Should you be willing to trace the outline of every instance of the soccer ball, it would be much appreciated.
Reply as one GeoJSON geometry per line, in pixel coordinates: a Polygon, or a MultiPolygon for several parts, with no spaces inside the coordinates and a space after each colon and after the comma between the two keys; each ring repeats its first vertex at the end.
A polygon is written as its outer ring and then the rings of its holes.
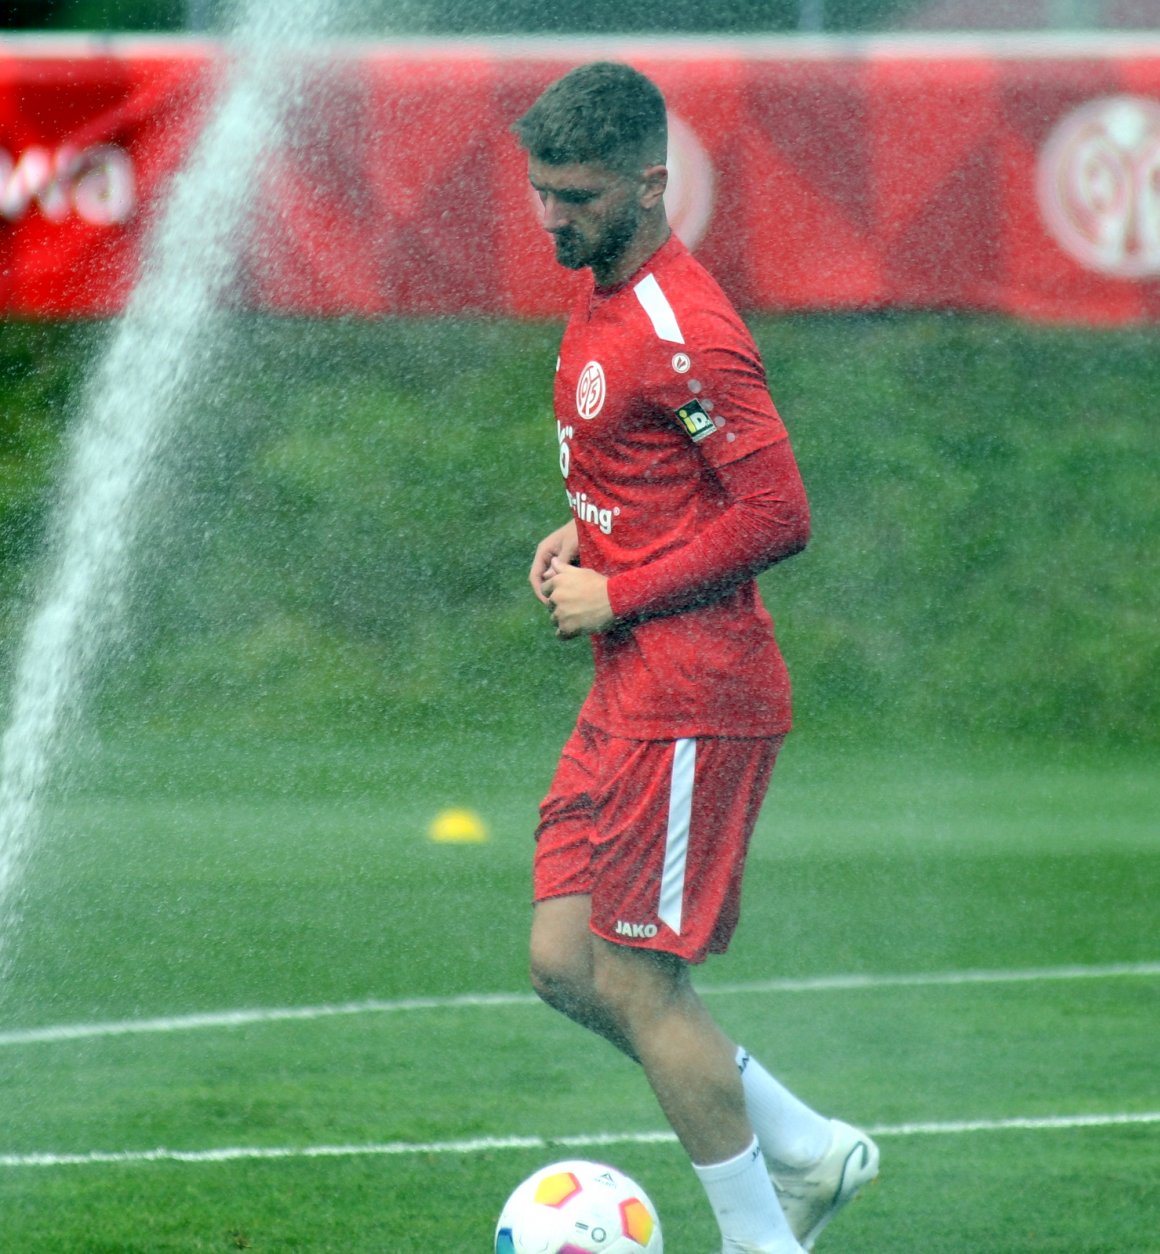
{"type": "Polygon", "coordinates": [[[611,1166],[580,1160],[556,1162],[537,1171],[516,1188],[502,1210],[495,1234],[495,1254],[663,1254],[663,1241],[657,1212],[647,1195],[632,1179],[611,1166]]]}

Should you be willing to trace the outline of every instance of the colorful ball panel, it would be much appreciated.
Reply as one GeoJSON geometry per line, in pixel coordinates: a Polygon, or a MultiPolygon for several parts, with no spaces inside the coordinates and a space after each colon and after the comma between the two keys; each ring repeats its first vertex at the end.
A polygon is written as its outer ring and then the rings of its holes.
{"type": "Polygon", "coordinates": [[[571,1198],[580,1192],[581,1186],[575,1175],[570,1172],[563,1172],[545,1177],[540,1181],[535,1191],[534,1198],[535,1203],[554,1207],[563,1206],[571,1198]]]}
{"type": "Polygon", "coordinates": [[[639,1198],[631,1198],[621,1203],[620,1207],[623,1232],[642,1247],[647,1246],[651,1238],[654,1226],[653,1218],[645,1204],[639,1198]]]}

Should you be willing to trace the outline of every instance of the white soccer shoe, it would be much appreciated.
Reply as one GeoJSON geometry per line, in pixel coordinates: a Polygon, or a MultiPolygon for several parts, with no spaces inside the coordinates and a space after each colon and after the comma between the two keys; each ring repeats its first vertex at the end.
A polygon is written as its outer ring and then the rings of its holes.
{"type": "Polygon", "coordinates": [[[838,1120],[830,1120],[833,1137],[829,1151],[814,1165],[801,1171],[781,1170],[773,1174],[774,1187],[792,1231],[807,1252],[812,1250],[817,1237],[838,1212],[878,1175],[879,1151],[872,1139],[863,1132],[838,1120]]]}

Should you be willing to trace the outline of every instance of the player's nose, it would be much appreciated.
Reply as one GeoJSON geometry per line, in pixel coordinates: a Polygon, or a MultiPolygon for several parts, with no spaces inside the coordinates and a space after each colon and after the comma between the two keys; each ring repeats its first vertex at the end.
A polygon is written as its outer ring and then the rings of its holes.
{"type": "Polygon", "coordinates": [[[550,232],[556,232],[568,226],[570,222],[567,205],[557,197],[548,194],[543,199],[544,228],[550,232]]]}

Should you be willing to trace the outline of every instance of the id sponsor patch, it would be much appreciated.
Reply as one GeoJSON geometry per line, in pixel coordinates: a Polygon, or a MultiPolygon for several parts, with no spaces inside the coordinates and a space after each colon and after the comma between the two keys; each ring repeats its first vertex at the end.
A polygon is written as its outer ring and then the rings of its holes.
{"type": "Polygon", "coordinates": [[[676,414],[690,438],[697,443],[714,433],[717,429],[711,417],[697,400],[691,400],[677,409],[676,414]]]}

